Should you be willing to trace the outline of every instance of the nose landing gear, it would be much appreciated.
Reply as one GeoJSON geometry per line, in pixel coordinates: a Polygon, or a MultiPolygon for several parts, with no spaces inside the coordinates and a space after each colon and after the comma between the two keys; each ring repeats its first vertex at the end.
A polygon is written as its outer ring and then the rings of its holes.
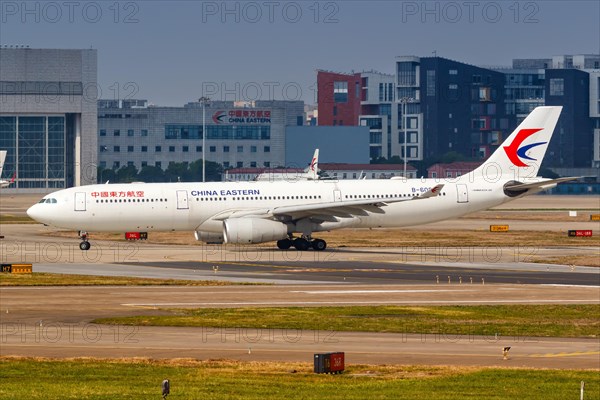
{"type": "Polygon", "coordinates": [[[88,240],[88,233],[84,231],[79,231],[79,237],[82,241],[81,243],[80,241],[79,247],[82,251],[86,251],[90,249],[91,247],[91,245],[89,241],[88,240]]]}

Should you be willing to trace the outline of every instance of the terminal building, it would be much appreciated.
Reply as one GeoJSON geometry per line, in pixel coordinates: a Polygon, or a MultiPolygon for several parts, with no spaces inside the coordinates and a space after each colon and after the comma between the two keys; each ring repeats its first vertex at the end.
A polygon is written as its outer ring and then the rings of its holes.
{"type": "Polygon", "coordinates": [[[149,106],[146,100],[132,100],[102,100],[98,101],[98,130],[99,164],[101,168],[116,169],[127,166],[135,166],[138,170],[146,166],[155,166],[165,170],[171,162],[189,163],[202,159],[203,149],[207,160],[221,164],[223,168],[262,167],[270,168],[285,166],[285,135],[287,127],[304,124],[304,103],[300,101],[257,101],[249,103],[237,103],[226,101],[209,102],[203,106],[201,102],[192,102],[180,107],[149,106]],[[206,129],[205,150],[203,144],[204,125],[206,129]]]}
{"type": "Polygon", "coordinates": [[[0,46],[0,149],[8,151],[3,171],[9,176],[15,174],[16,182],[2,191],[51,191],[61,188],[96,183],[97,144],[97,50],[34,49],[22,46],[0,46]]]}

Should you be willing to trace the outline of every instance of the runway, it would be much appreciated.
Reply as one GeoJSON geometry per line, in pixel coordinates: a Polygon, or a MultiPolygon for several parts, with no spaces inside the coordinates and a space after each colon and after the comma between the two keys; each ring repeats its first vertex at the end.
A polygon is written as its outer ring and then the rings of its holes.
{"type": "Polygon", "coordinates": [[[313,285],[200,287],[5,287],[0,289],[2,303],[0,331],[1,352],[2,356],[13,355],[53,357],[147,357],[166,358],[183,357],[273,361],[310,361],[315,352],[345,351],[350,363],[500,366],[558,368],[600,368],[600,344],[597,339],[564,339],[493,335],[487,336],[455,335],[450,332],[433,335],[350,332],[329,331],[326,326],[317,331],[205,327],[201,328],[139,327],[96,325],[89,322],[98,317],[161,314],[160,308],[299,306],[364,305],[541,304],[600,303],[600,286],[505,285],[386,285],[313,285]],[[501,350],[505,346],[512,346],[510,360],[503,360],[501,350]]]}

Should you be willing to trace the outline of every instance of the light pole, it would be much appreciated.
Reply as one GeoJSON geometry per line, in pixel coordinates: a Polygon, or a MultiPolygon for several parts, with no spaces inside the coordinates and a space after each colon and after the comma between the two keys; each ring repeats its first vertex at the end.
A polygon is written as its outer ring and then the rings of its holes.
{"type": "Polygon", "coordinates": [[[206,131],[205,108],[207,102],[211,100],[207,97],[203,96],[199,100],[202,106],[202,119],[203,123],[202,134],[202,182],[206,182],[206,172],[205,163],[206,159],[205,155],[206,131]]]}
{"type": "Polygon", "coordinates": [[[407,127],[407,103],[413,101],[413,99],[409,97],[404,97],[400,99],[403,106],[403,122],[404,144],[404,155],[403,159],[404,163],[404,171],[403,175],[406,180],[407,168],[407,127]]]}

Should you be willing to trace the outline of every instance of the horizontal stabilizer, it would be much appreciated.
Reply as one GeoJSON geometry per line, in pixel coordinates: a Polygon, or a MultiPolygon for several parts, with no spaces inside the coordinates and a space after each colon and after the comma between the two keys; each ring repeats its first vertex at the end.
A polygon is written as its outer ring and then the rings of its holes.
{"type": "Polygon", "coordinates": [[[512,196],[520,195],[532,191],[539,191],[549,189],[557,185],[558,183],[576,180],[582,177],[564,177],[562,178],[552,179],[548,179],[542,180],[537,182],[527,183],[516,182],[505,185],[504,190],[507,195],[512,196]]]}

